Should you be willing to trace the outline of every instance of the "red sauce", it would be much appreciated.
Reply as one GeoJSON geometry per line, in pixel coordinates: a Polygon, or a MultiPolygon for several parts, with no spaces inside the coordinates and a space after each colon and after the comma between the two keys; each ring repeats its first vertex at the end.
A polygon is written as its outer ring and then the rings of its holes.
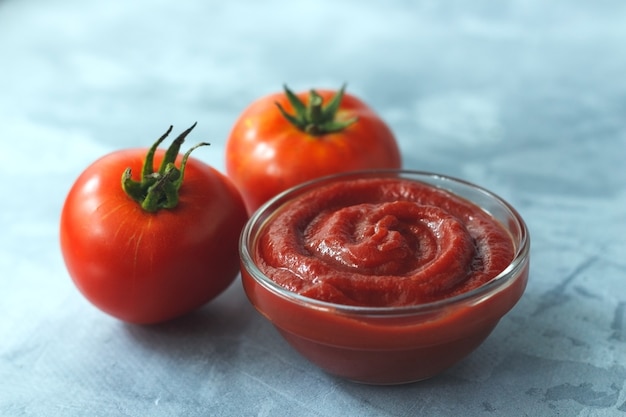
{"type": "Polygon", "coordinates": [[[256,246],[255,261],[263,273],[284,288],[310,298],[346,305],[382,307],[415,305],[451,297],[481,286],[496,276],[509,265],[516,253],[512,238],[499,222],[476,205],[447,191],[419,182],[395,178],[371,178],[330,184],[305,193],[287,204],[268,222],[256,246]]]}

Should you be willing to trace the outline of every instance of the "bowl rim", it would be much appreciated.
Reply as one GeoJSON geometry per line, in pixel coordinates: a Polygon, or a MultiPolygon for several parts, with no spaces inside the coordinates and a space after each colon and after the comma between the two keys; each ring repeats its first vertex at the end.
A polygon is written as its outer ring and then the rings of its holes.
{"type": "MultiPolygon", "coordinates": [[[[514,207],[500,196],[485,188],[457,177],[425,171],[406,169],[372,169],[345,172],[323,176],[303,182],[280,193],[263,204],[249,218],[241,232],[239,242],[239,249],[242,266],[255,282],[274,294],[286,300],[318,310],[359,317],[401,317],[428,314],[470,302],[477,303],[511,284],[522,275],[522,271],[529,261],[530,249],[530,234],[525,221],[514,207]],[[252,230],[261,220],[264,224],[272,212],[267,211],[276,209],[291,200],[292,196],[300,194],[321,184],[329,184],[352,178],[356,179],[367,178],[397,178],[422,182],[457,195],[459,194],[443,185],[454,184],[470,189],[498,203],[515,222],[520,234],[519,240],[515,240],[516,250],[514,258],[502,272],[481,286],[457,295],[439,300],[407,306],[379,307],[346,305],[310,298],[284,288],[263,273],[254,261],[250,248],[252,230]],[[422,180],[426,179],[437,181],[437,185],[422,180]]],[[[459,196],[468,200],[487,212],[483,206],[465,196],[459,196]]],[[[502,225],[509,231],[510,226],[502,225]]]]}

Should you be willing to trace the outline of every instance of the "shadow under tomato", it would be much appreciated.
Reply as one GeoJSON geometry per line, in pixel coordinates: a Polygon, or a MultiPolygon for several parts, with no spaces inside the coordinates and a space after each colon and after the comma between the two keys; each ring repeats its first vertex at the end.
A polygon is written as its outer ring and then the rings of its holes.
{"type": "Polygon", "coordinates": [[[225,292],[199,309],[179,318],[163,323],[152,325],[138,325],[122,323],[123,328],[131,340],[143,348],[162,355],[176,357],[192,357],[202,353],[218,352],[224,350],[228,351],[228,346],[233,346],[245,335],[246,329],[254,325],[252,322],[256,315],[255,311],[248,301],[241,286],[238,278],[225,292]]]}

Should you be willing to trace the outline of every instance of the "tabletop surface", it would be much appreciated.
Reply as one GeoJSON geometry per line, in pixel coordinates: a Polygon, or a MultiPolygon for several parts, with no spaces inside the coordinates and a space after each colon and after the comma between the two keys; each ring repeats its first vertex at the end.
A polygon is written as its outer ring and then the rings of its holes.
{"type": "Polygon", "coordinates": [[[483,416],[616,416],[626,414],[626,52],[626,4],[619,1],[394,1],[163,1],[0,0],[0,171],[2,195],[0,251],[0,416],[483,416]],[[198,120],[192,137],[212,144],[194,155],[224,172],[224,144],[236,117],[256,98],[280,90],[285,83],[295,90],[338,87],[344,83],[387,121],[398,139],[406,167],[459,177],[492,190],[514,205],[527,222],[532,239],[530,278],[525,295],[485,342],[468,358],[434,379],[408,385],[384,387],[355,384],[329,376],[297,355],[247,301],[238,279],[221,296],[189,316],[157,326],[127,325],[97,310],[80,295],[65,269],[58,243],[59,215],[65,196],[76,177],[90,162],[115,149],[147,145],[171,124],[180,130],[198,120]]]}

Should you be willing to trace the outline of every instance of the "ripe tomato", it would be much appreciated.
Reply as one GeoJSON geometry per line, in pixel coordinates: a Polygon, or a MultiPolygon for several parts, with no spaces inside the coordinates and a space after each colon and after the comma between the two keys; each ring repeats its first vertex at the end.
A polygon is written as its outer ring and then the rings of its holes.
{"type": "Polygon", "coordinates": [[[322,176],[346,171],[366,169],[401,168],[401,155],[395,138],[389,127],[374,111],[358,98],[344,92],[345,86],[337,91],[327,90],[293,93],[286,87],[284,93],[276,93],[259,99],[251,104],[240,116],[233,127],[226,145],[226,171],[242,193],[249,213],[255,210],[263,203],[280,192],[302,182],[322,176]]]}
{"type": "Polygon", "coordinates": [[[130,149],[113,152],[96,161],[81,174],[71,188],[62,209],[60,224],[60,245],[68,271],[77,287],[88,300],[105,312],[126,322],[146,324],[164,321],[184,314],[199,307],[218,295],[233,281],[238,272],[238,238],[247,216],[241,196],[228,178],[213,168],[189,156],[191,150],[181,157],[178,153],[180,146],[195,124],[176,139],[167,152],[156,148],[172,128],[150,149],[130,149]],[[141,173],[139,182],[131,178],[132,173],[141,173]]]}

